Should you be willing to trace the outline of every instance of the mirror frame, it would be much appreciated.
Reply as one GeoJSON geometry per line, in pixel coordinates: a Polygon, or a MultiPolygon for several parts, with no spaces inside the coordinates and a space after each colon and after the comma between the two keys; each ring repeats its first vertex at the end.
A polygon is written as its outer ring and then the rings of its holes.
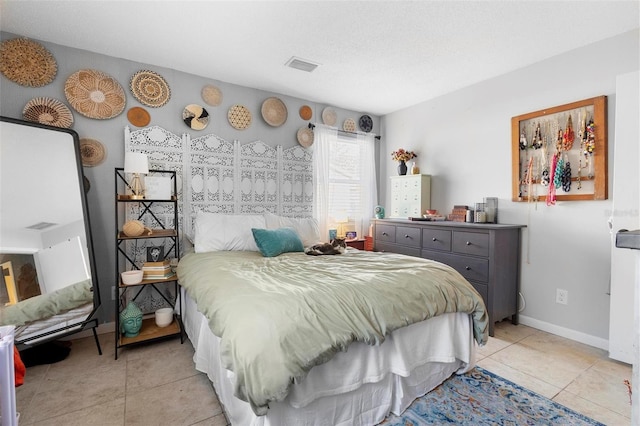
{"type": "Polygon", "coordinates": [[[83,321],[79,322],[23,339],[16,338],[15,344],[19,349],[23,347],[30,347],[54,340],[92,328],[94,337],[97,345],[99,354],[102,354],[96,331],[98,324],[98,311],[101,305],[100,290],[98,280],[90,218],[84,180],[84,176],[80,150],[80,141],[77,132],[71,129],[55,127],[8,117],[0,116],[0,125],[4,122],[19,125],[43,129],[58,132],[67,133],[72,139],[74,147],[76,167],[83,213],[85,234],[88,254],[92,285],[94,306],[90,314],[83,321]]]}

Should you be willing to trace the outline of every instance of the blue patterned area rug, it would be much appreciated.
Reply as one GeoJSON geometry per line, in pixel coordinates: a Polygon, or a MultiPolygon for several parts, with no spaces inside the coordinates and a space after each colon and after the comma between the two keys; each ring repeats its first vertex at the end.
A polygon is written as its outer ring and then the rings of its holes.
{"type": "Polygon", "coordinates": [[[390,426],[454,425],[503,425],[507,426],[536,425],[571,425],[590,426],[594,425],[605,426],[600,423],[479,367],[463,375],[454,375],[428,394],[414,401],[400,417],[391,414],[379,425],[390,426]]]}

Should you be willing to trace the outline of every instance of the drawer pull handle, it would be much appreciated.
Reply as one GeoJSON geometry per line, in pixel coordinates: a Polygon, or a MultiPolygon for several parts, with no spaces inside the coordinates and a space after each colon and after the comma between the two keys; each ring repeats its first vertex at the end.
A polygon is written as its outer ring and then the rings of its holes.
{"type": "Polygon", "coordinates": [[[381,234],[384,236],[388,236],[388,233],[384,232],[381,234]]]}
{"type": "Polygon", "coordinates": [[[411,238],[409,235],[405,234],[404,238],[411,238]]]}
{"type": "Polygon", "coordinates": [[[466,245],[470,246],[468,245],[471,245],[471,242],[468,241],[467,240],[466,245]]]}
{"type": "Polygon", "coordinates": [[[465,269],[467,270],[471,270],[471,267],[470,266],[466,266],[465,269]]]}
{"type": "Polygon", "coordinates": [[[434,241],[437,241],[437,238],[434,237],[433,236],[432,241],[436,242],[434,241]]]}

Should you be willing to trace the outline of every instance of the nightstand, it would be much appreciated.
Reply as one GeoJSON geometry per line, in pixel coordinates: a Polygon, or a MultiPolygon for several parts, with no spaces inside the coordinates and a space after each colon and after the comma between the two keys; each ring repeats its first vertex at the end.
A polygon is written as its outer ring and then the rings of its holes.
{"type": "Polygon", "coordinates": [[[355,248],[359,250],[365,250],[364,246],[365,240],[363,239],[355,239],[353,240],[347,240],[345,241],[347,246],[350,247],[355,248]]]}

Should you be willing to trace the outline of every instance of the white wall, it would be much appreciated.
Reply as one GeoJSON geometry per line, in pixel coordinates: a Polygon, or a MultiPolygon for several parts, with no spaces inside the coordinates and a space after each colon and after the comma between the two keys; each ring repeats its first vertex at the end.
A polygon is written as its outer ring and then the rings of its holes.
{"type": "Polygon", "coordinates": [[[511,117],[601,95],[608,96],[609,190],[613,166],[616,76],[639,69],[639,31],[635,30],[588,46],[385,116],[381,121],[380,200],[383,205],[390,205],[389,177],[398,173],[389,153],[400,147],[417,151],[421,172],[432,175],[432,207],[446,214],[456,204],[472,205],[488,196],[499,197],[499,222],[528,225],[523,233],[521,291],[526,301],[526,307],[521,313],[522,322],[602,348],[607,348],[609,312],[610,236],[607,222],[612,206],[611,200],[560,202],[549,208],[543,203],[511,203],[511,117]],[[556,288],[566,289],[569,293],[567,305],[555,304],[556,288]]]}

